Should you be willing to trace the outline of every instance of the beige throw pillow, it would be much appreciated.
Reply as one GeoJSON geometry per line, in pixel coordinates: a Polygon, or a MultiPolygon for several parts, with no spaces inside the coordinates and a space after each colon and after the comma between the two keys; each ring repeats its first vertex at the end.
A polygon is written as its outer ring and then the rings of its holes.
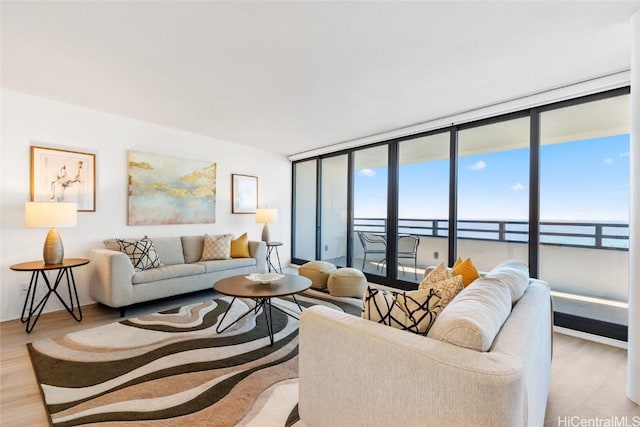
{"type": "Polygon", "coordinates": [[[205,234],[203,250],[200,261],[215,260],[226,260],[230,258],[232,234],[228,234],[216,236],[205,234]]]}
{"type": "Polygon", "coordinates": [[[418,289],[425,289],[435,284],[451,278],[453,277],[450,271],[446,266],[445,262],[442,262],[426,276],[424,278],[420,284],[418,289]]]}
{"type": "MultiPolygon", "coordinates": [[[[445,308],[464,287],[463,286],[462,276],[458,275],[421,288],[416,291],[405,292],[415,298],[421,299],[421,296],[429,294],[429,291],[433,290],[438,297],[438,301],[434,301],[435,304],[429,308],[436,308],[436,304],[440,307],[440,311],[445,308]]],[[[417,307],[411,305],[407,306],[399,301],[404,311],[408,312],[417,308],[417,307]]]]}

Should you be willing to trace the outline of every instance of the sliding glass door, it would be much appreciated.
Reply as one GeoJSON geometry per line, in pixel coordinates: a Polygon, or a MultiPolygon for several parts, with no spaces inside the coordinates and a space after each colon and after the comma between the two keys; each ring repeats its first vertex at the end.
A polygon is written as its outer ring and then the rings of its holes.
{"type": "Polygon", "coordinates": [[[346,266],[347,238],[347,223],[348,211],[347,207],[348,187],[348,155],[340,155],[321,159],[321,197],[320,201],[321,211],[321,259],[342,267],[346,266]]]}
{"type": "Polygon", "coordinates": [[[293,215],[294,219],[293,248],[293,258],[307,261],[315,259],[316,245],[316,214],[317,210],[316,197],[316,190],[317,162],[313,160],[295,163],[293,168],[294,178],[294,205],[293,215]]]}
{"type": "Polygon", "coordinates": [[[387,238],[388,234],[387,226],[388,180],[388,147],[384,145],[367,149],[358,150],[353,153],[354,159],[353,175],[354,246],[352,265],[360,269],[367,274],[386,275],[387,238]]]}

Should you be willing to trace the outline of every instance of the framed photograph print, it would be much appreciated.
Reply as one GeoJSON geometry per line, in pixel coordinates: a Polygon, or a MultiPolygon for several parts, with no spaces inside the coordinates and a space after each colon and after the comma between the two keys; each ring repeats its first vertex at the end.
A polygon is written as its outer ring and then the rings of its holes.
{"type": "Polygon", "coordinates": [[[247,214],[253,214],[256,212],[258,200],[258,178],[254,176],[236,174],[232,174],[232,213],[247,214]]]}
{"type": "Polygon", "coordinates": [[[44,202],[42,201],[77,202],[78,211],[95,212],[96,206],[96,187],[95,154],[36,146],[31,146],[31,180],[30,185],[31,201],[44,202]]]}

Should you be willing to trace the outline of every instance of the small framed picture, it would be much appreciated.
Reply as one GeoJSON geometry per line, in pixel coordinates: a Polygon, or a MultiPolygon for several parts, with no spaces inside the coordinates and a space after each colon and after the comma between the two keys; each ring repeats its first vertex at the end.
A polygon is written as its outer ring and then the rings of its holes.
{"type": "Polygon", "coordinates": [[[46,201],[67,202],[77,202],[78,211],[95,212],[96,206],[96,185],[95,154],[35,146],[31,146],[31,180],[30,185],[31,201],[42,202],[46,201]]]}
{"type": "Polygon", "coordinates": [[[258,179],[256,176],[252,176],[237,174],[232,174],[232,213],[247,214],[253,214],[256,212],[258,201],[258,179]]]}

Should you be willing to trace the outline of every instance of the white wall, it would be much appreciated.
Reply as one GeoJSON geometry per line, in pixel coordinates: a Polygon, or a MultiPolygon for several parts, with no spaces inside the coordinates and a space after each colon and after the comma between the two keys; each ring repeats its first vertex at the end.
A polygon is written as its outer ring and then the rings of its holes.
{"type": "MultiPolygon", "coordinates": [[[[278,223],[270,224],[271,236],[285,244],[278,250],[284,266],[290,259],[291,164],[283,155],[80,107],[2,89],[1,106],[2,123],[0,161],[1,166],[0,229],[0,320],[16,319],[20,316],[24,298],[20,291],[21,284],[29,281],[30,273],[10,271],[10,265],[40,259],[47,230],[24,228],[24,202],[30,199],[30,145],[38,145],[96,153],[96,212],[79,212],[77,227],[60,229],[66,257],[87,257],[89,248],[101,246],[104,239],[116,237],[171,236],[229,232],[238,235],[247,231],[250,239],[260,240],[262,224],[256,224],[253,214],[231,214],[231,173],[259,176],[259,205],[278,209],[278,223]],[[216,223],[212,224],[141,226],[127,226],[127,153],[130,149],[173,156],[207,160],[217,163],[216,223]]],[[[81,304],[91,303],[87,279],[93,266],[89,265],[74,270],[81,304]]],[[[59,310],[62,306],[55,298],[48,301],[45,312],[59,310]]]]}
{"type": "Polygon", "coordinates": [[[630,258],[629,265],[629,313],[627,379],[627,396],[636,403],[640,405],[640,310],[638,306],[640,298],[640,187],[640,179],[640,12],[636,12],[631,19],[632,25],[632,49],[631,66],[632,70],[631,87],[631,117],[630,160],[630,195],[629,254],[630,258]]]}

